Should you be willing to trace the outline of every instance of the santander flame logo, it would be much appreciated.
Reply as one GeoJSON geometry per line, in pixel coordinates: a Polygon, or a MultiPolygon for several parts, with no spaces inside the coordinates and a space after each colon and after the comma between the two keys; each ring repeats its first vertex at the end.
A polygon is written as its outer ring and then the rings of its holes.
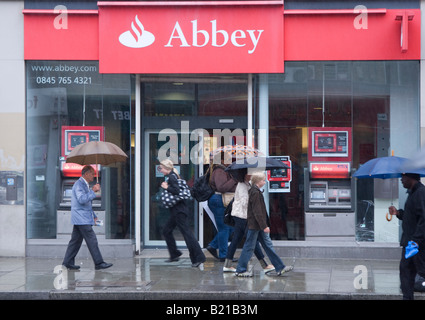
{"type": "Polygon", "coordinates": [[[127,47],[134,48],[141,48],[146,47],[152,44],[155,40],[155,36],[150,32],[145,30],[137,15],[136,14],[135,19],[136,26],[132,21],[131,24],[131,30],[126,31],[119,36],[119,42],[123,45],[127,47]]]}

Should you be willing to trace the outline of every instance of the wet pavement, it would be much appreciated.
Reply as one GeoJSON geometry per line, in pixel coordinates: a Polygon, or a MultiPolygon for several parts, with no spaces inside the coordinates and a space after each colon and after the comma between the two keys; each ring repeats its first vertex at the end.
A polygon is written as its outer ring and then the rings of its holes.
{"type": "MultiPolygon", "coordinates": [[[[234,274],[222,272],[223,263],[216,260],[206,253],[207,261],[198,268],[192,267],[186,250],[178,262],[166,263],[167,250],[143,250],[140,256],[123,259],[104,259],[114,264],[110,269],[95,271],[92,259],[77,259],[76,263],[81,267],[79,271],[64,271],[61,266],[62,258],[10,258],[0,257],[0,300],[19,299],[45,299],[49,300],[90,299],[161,300],[263,300],[297,299],[382,300],[401,299],[397,260],[327,259],[282,257],[285,264],[294,266],[294,270],[282,276],[265,275],[258,261],[254,257],[250,263],[254,276],[250,278],[238,278],[234,274]]],[[[425,293],[415,293],[415,299],[425,300],[425,293]]]]}

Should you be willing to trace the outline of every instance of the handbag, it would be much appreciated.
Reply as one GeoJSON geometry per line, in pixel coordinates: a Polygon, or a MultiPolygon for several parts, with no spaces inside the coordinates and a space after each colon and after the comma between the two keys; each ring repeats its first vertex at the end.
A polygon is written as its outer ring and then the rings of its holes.
{"type": "Polygon", "coordinates": [[[183,200],[192,198],[190,190],[185,180],[181,179],[178,179],[179,189],[179,194],[175,195],[169,192],[165,189],[161,192],[161,199],[162,205],[166,208],[170,208],[176,205],[177,202],[183,200]]]}
{"type": "Polygon", "coordinates": [[[222,199],[224,208],[225,207],[227,207],[234,197],[235,193],[227,192],[226,193],[222,193],[222,199]]]}
{"type": "Polygon", "coordinates": [[[199,202],[207,201],[214,193],[214,191],[210,185],[209,181],[210,179],[210,170],[209,167],[207,171],[203,176],[196,178],[193,185],[192,192],[193,198],[199,202]]]}
{"type": "Polygon", "coordinates": [[[234,225],[235,227],[235,222],[233,216],[231,215],[232,211],[232,207],[234,200],[234,198],[232,198],[232,199],[227,206],[224,213],[224,222],[225,224],[233,227],[234,225]]]}

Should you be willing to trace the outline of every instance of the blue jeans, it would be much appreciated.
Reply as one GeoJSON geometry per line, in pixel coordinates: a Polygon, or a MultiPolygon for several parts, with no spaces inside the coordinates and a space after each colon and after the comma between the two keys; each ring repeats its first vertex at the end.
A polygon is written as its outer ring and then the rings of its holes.
{"type": "Polygon", "coordinates": [[[229,226],[224,223],[224,214],[225,208],[223,205],[222,198],[221,194],[214,194],[208,201],[208,205],[214,215],[218,231],[214,238],[209,244],[212,248],[219,250],[219,258],[225,258],[227,253],[228,243],[229,238],[233,229],[233,228],[229,226]]]}
{"type": "Polygon", "coordinates": [[[272,242],[270,238],[269,234],[261,230],[253,230],[249,229],[247,233],[247,237],[240,256],[236,270],[237,273],[242,273],[247,271],[248,263],[252,256],[255,247],[258,240],[261,244],[265,252],[269,258],[271,263],[275,268],[276,272],[282,271],[285,266],[281,259],[276,253],[273,248],[272,242]]]}
{"type": "MultiPolygon", "coordinates": [[[[234,231],[231,244],[229,245],[226,257],[226,259],[232,260],[237,249],[237,247],[239,243],[247,232],[247,221],[248,220],[237,217],[234,216],[233,218],[235,222],[234,231]]],[[[259,242],[257,239],[256,245],[254,251],[254,253],[258,260],[260,260],[264,259],[264,255],[261,249],[261,247],[259,242]]]]}

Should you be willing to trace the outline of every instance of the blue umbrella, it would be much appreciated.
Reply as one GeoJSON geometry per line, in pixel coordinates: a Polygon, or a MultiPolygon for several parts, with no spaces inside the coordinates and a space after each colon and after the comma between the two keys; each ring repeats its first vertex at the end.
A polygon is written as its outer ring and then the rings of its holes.
{"type": "Polygon", "coordinates": [[[368,161],[362,165],[360,167],[353,175],[353,177],[360,178],[378,178],[382,179],[395,178],[401,177],[403,173],[413,173],[418,174],[421,176],[425,176],[425,169],[412,169],[408,171],[403,170],[403,166],[409,159],[395,156],[386,157],[376,158],[368,161]]]}
{"type": "MultiPolygon", "coordinates": [[[[403,173],[415,173],[421,176],[425,176],[425,169],[417,169],[406,171],[402,169],[409,160],[405,158],[395,156],[386,157],[376,158],[368,161],[362,165],[360,167],[352,176],[358,178],[378,178],[382,179],[397,178],[401,177],[403,173]]],[[[387,213],[386,215],[387,221],[391,221],[392,217],[387,213]]],[[[392,199],[391,204],[392,206],[392,199]]],[[[392,193],[392,187],[391,190],[392,193]]]]}

